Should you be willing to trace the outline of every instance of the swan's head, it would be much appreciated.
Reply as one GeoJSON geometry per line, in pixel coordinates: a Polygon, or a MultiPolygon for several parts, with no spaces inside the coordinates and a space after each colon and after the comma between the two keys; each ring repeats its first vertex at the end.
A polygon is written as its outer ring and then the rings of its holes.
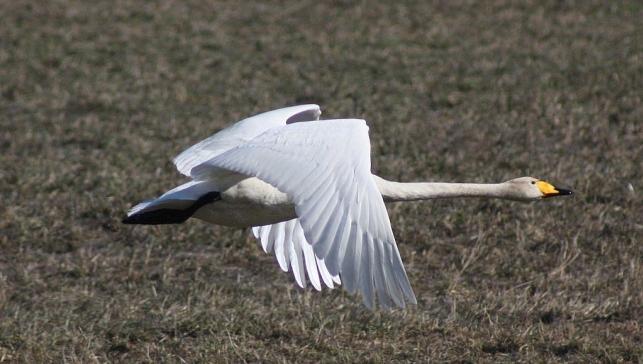
{"type": "Polygon", "coordinates": [[[506,182],[510,187],[516,200],[521,200],[525,201],[534,200],[559,196],[572,195],[573,193],[571,190],[557,187],[550,183],[533,177],[521,177],[519,178],[513,179],[506,182]]]}

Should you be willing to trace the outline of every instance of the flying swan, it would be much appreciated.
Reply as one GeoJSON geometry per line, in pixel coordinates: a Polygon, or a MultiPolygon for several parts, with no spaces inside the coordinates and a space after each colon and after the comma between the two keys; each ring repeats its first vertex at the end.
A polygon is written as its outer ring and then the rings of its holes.
{"type": "Polygon", "coordinates": [[[252,227],[252,232],[267,253],[273,253],[282,271],[291,270],[298,285],[305,288],[308,280],[317,291],[324,285],[330,288],[341,284],[351,294],[359,293],[367,307],[373,308],[376,300],[385,308],[417,303],[398,250],[384,203],[388,202],[463,197],[481,197],[527,201],[572,194],[570,190],[558,188],[545,181],[530,177],[523,177],[495,184],[451,183],[401,183],[388,181],[371,173],[369,130],[364,120],[354,119],[319,120],[321,113],[318,105],[300,105],[267,112],[243,120],[222,130],[184,151],[173,160],[178,171],[191,179],[156,199],[143,202],[133,207],[122,221],[126,224],[179,224],[192,217],[214,224],[241,227],[252,227]]]}

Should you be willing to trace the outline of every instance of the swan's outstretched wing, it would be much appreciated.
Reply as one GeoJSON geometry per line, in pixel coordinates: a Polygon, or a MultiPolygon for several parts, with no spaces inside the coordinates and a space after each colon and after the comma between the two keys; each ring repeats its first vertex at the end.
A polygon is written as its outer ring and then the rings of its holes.
{"type": "Polygon", "coordinates": [[[200,196],[212,190],[211,183],[207,183],[206,181],[190,181],[166,192],[158,198],[141,202],[133,207],[128,212],[128,216],[131,216],[140,212],[157,208],[157,207],[162,206],[166,208],[184,208],[192,204],[200,196]]]}
{"type": "Polygon", "coordinates": [[[298,285],[304,289],[307,285],[306,276],[316,290],[321,291],[322,287],[322,283],[328,287],[333,288],[335,284],[342,284],[339,276],[330,274],[323,260],[316,257],[313,251],[312,245],[305,240],[304,232],[297,218],[275,224],[253,227],[252,230],[254,237],[260,241],[265,252],[274,254],[281,269],[285,272],[292,270],[293,275],[298,285]]]}
{"type": "Polygon", "coordinates": [[[269,130],[252,140],[207,161],[191,170],[191,176],[197,180],[209,180],[212,170],[225,169],[264,180],[290,196],[293,202],[307,241],[311,243],[316,257],[323,260],[331,275],[340,275],[343,286],[351,293],[360,292],[367,307],[373,307],[375,294],[383,306],[405,306],[405,301],[416,303],[396,245],[384,203],[370,171],[370,144],[368,136],[368,128],[363,120],[343,119],[303,123],[299,123],[269,130]]]}
{"type": "Polygon", "coordinates": [[[321,113],[320,109],[318,105],[311,104],[309,105],[302,105],[284,108],[263,113],[244,119],[224,129],[202,141],[194,145],[175,157],[173,161],[180,173],[190,177],[190,170],[197,165],[206,161],[237,146],[249,141],[269,129],[297,122],[318,120],[321,113]]]}

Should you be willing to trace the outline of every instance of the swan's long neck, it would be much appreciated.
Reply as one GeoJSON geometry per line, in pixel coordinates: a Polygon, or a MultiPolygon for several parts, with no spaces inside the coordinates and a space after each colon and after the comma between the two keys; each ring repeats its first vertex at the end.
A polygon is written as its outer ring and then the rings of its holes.
{"type": "Polygon", "coordinates": [[[375,175],[373,176],[385,202],[407,201],[446,198],[473,197],[498,198],[513,199],[512,192],[505,183],[491,184],[461,183],[402,183],[389,181],[375,175]]]}

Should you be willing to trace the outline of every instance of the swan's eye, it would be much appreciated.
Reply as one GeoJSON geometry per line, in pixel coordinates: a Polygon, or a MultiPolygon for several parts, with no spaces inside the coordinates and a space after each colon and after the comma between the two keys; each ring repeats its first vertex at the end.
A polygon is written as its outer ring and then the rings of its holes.
{"type": "Polygon", "coordinates": [[[531,184],[534,185],[536,184],[536,181],[531,181],[531,184]]]}

